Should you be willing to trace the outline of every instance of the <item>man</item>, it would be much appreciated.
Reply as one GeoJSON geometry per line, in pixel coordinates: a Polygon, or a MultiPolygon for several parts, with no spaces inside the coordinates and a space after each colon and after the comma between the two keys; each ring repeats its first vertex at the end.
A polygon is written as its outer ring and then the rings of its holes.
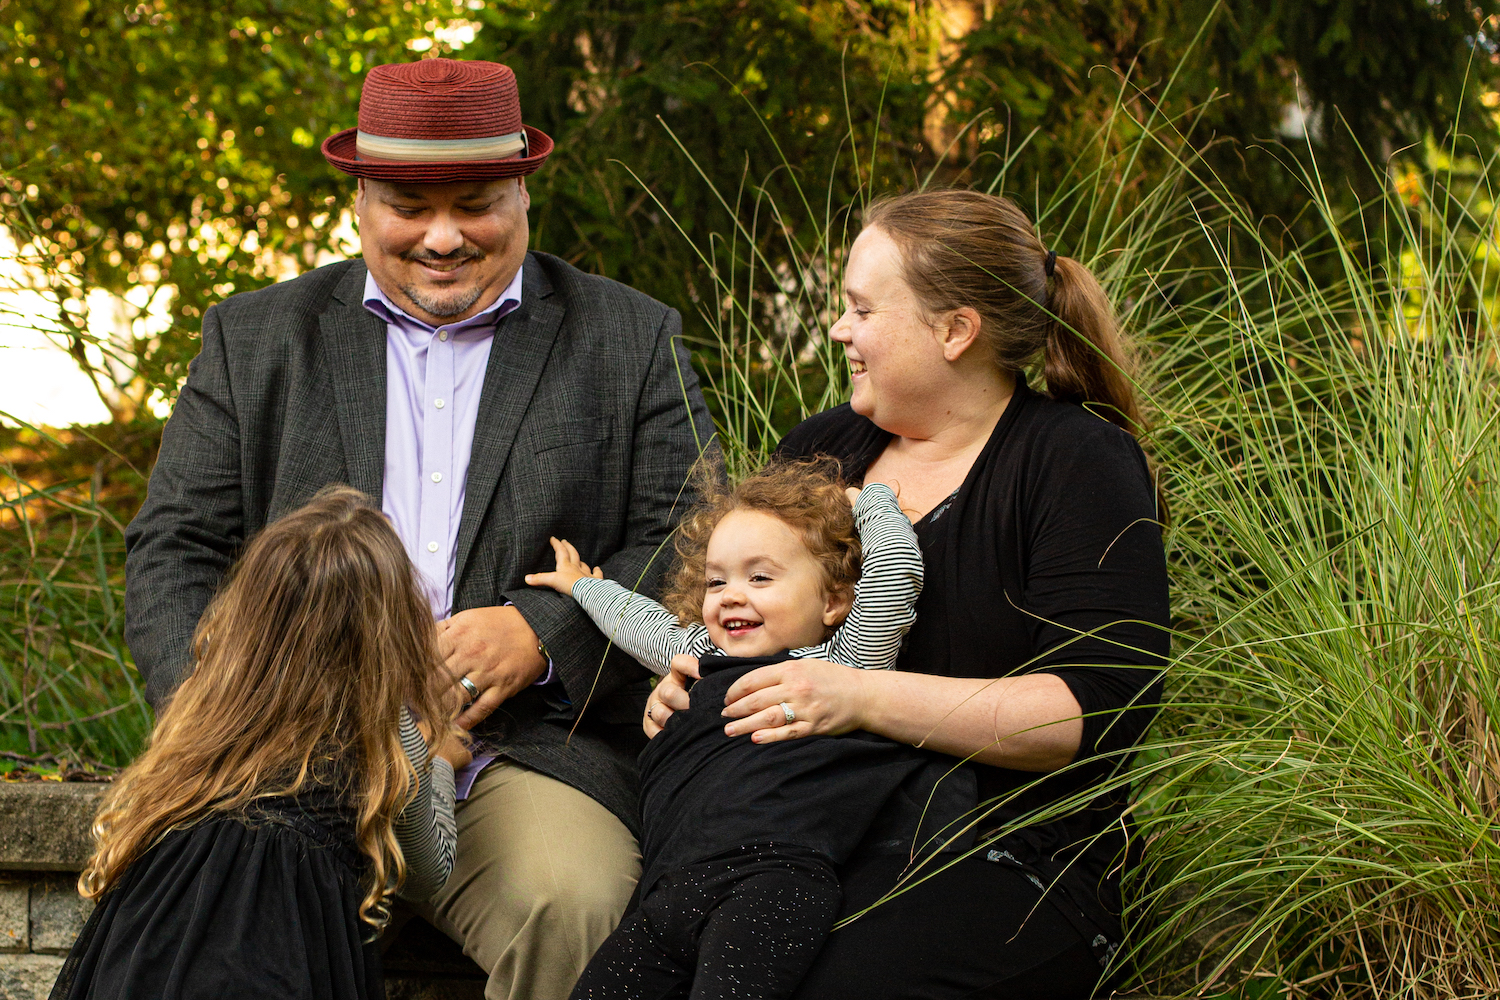
{"type": "Polygon", "coordinates": [[[654,590],[690,466],[710,441],[711,425],[684,350],[676,311],[611,281],[583,274],[553,257],[528,251],[526,176],[543,164],[554,143],[523,124],[513,73],[499,64],[435,59],[372,69],[362,90],[358,125],[323,143],[329,162],[359,179],[355,203],[365,260],[335,264],[260,291],[233,296],[204,314],[201,347],[166,429],[145,504],[127,532],[127,635],[150,701],[160,709],[190,667],[190,640],[198,619],[244,540],[331,482],[348,482],[378,500],[405,542],[434,611],[447,668],[473,701],[458,719],[480,738],[480,770],[459,813],[459,861],[448,886],[422,910],[490,973],[487,998],[561,998],[623,911],[638,875],[633,763],[647,683],[645,670],[614,650],[568,597],[523,585],[524,573],[551,568],[549,535],[566,537],[612,578],[654,590]]]}

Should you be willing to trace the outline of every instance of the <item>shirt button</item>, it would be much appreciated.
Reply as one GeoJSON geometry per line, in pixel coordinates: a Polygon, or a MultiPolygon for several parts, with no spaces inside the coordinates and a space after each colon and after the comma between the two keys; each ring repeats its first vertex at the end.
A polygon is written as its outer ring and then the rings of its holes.
{"type": "Polygon", "coordinates": [[[441,472],[433,472],[431,475],[432,482],[436,483],[440,483],[443,477],[441,472]]]}
{"type": "Polygon", "coordinates": [[[449,339],[449,335],[447,330],[440,330],[438,334],[439,341],[445,342],[449,339]]]}
{"type": "Polygon", "coordinates": [[[428,543],[427,548],[429,552],[436,553],[439,548],[439,543],[436,541],[432,541],[428,543]]]}
{"type": "Polygon", "coordinates": [[[434,400],[434,404],[437,409],[442,409],[445,405],[445,401],[440,398],[434,400]]]}

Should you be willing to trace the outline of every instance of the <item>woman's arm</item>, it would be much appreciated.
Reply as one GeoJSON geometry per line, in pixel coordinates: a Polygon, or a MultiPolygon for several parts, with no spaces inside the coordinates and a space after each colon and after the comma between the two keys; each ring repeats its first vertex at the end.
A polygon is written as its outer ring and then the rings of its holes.
{"type": "Polygon", "coordinates": [[[946,677],[901,671],[859,671],[824,661],[802,659],[759,668],[739,679],[726,694],[727,735],[751,734],[757,743],[821,734],[835,735],[859,728],[902,742],[996,766],[1025,771],[1049,772],[1070,764],[1078,752],[1083,734],[1082,712],[1068,685],[1058,675],[1042,673],[995,679],[946,677]],[[798,720],[787,726],[780,704],[784,701],[793,708],[798,720]]]}

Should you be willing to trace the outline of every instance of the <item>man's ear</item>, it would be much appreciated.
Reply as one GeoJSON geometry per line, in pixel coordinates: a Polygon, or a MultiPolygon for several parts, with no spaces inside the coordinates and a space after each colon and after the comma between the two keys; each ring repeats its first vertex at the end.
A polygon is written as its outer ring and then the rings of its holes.
{"type": "Polygon", "coordinates": [[[978,341],[983,320],[976,310],[967,305],[954,310],[950,315],[946,324],[938,328],[940,341],[945,359],[950,362],[956,361],[978,341]]]}
{"type": "Polygon", "coordinates": [[[519,196],[521,201],[523,212],[528,211],[530,206],[530,199],[524,176],[517,178],[519,187],[519,196]]]}
{"type": "Polygon", "coordinates": [[[825,608],[822,618],[823,624],[830,628],[835,628],[842,624],[852,608],[853,598],[852,590],[844,590],[836,592],[830,592],[825,599],[825,608]]]}
{"type": "Polygon", "coordinates": [[[356,197],[354,201],[354,211],[357,217],[364,215],[366,205],[367,195],[365,179],[361,176],[357,181],[356,197]]]}

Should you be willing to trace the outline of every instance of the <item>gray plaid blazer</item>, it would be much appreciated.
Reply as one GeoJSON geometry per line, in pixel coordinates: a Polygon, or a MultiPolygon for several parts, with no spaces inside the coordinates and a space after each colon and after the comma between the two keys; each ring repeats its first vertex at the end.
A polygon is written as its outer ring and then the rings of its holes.
{"type": "MultiPolygon", "coordinates": [[[[677,311],[615,282],[588,275],[547,254],[529,253],[523,267],[523,304],[499,323],[482,390],[458,540],[454,611],[515,602],[553,657],[567,699],[533,687],[503,705],[478,733],[497,752],[585,791],[638,830],[634,764],[648,673],[614,649],[569,597],[524,585],[524,574],[552,568],[548,535],[567,538],[608,577],[653,594],[668,560],[665,544],[684,503],[691,465],[711,443],[712,426],[685,351],[677,311]]],[[[303,504],[328,483],[348,483],[380,502],[384,469],[385,325],[362,306],[366,265],[349,260],[258,291],[232,296],[204,314],[202,346],[166,427],[145,503],[127,530],[126,637],[151,703],[159,708],[190,668],[193,630],[241,545],[267,523],[303,504]]]]}

